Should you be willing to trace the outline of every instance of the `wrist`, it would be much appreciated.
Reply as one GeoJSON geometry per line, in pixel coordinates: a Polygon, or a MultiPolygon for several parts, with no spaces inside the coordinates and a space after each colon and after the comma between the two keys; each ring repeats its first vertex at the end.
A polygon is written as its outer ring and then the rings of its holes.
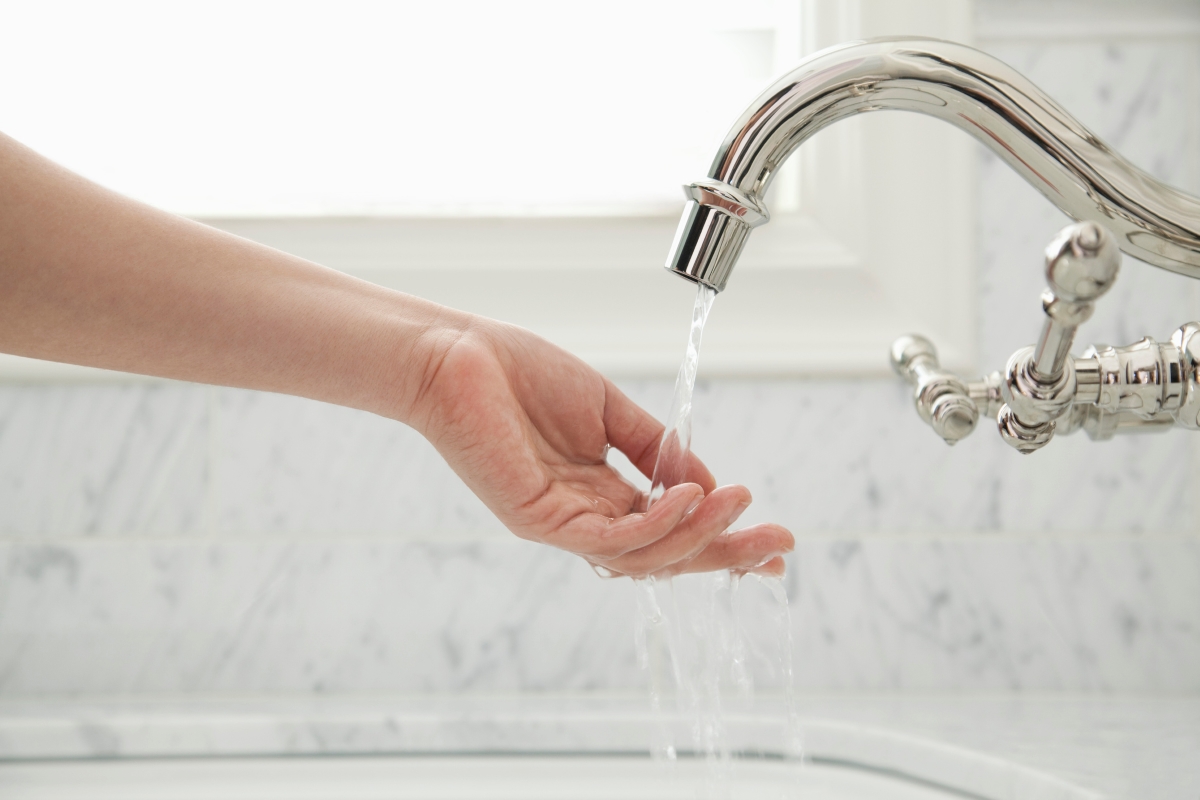
{"type": "Polygon", "coordinates": [[[398,293],[391,314],[386,339],[390,344],[380,355],[380,366],[372,411],[408,425],[424,433],[432,405],[437,405],[436,392],[439,374],[451,350],[475,334],[482,318],[413,296],[398,293]]]}

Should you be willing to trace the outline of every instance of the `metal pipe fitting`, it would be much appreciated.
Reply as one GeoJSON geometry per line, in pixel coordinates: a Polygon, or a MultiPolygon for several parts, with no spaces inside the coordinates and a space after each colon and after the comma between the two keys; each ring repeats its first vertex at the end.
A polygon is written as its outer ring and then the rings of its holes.
{"type": "Polygon", "coordinates": [[[1192,322],[1181,326],[1171,338],[1171,342],[1180,354],[1180,365],[1183,374],[1179,377],[1184,390],[1178,406],[1170,413],[1179,426],[1192,430],[1200,430],[1200,324],[1192,322]]]}

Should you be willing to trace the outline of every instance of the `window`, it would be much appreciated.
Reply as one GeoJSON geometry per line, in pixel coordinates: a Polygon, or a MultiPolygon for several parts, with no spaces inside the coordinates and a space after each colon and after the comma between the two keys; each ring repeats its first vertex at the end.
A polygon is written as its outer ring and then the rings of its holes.
{"type": "MultiPolygon", "coordinates": [[[[798,62],[805,50],[885,29],[891,4],[847,14],[849,5],[828,0],[725,3],[674,0],[654,2],[274,2],[137,3],[27,3],[8,9],[0,40],[0,129],[105,186],[377,282],[528,326],[611,372],[673,375],[686,335],[692,288],[661,271],[682,203],[681,184],[702,176],[728,126],[773,77],[798,62]]],[[[854,317],[897,331],[906,298],[870,267],[872,244],[860,240],[865,198],[892,175],[864,171],[874,129],[855,120],[823,133],[809,147],[821,158],[795,158],[773,188],[773,223],[755,232],[739,272],[717,306],[705,349],[704,368],[730,373],[856,372],[886,364],[886,343],[854,317]]],[[[954,0],[920,0],[935,34],[955,38],[954,0]]],[[[0,362],[0,376],[83,375],[83,371],[8,358],[0,362]]],[[[936,161],[948,151],[917,142],[936,161]]],[[[951,333],[945,324],[924,324],[932,333],[951,333]]]]}

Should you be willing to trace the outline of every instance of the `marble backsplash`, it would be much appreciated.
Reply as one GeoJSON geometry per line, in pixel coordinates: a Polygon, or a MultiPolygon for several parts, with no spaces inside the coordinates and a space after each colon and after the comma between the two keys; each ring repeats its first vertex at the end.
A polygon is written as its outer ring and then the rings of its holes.
{"type": "MultiPolygon", "coordinates": [[[[368,414],[294,398],[233,390],[145,383],[120,386],[0,387],[0,537],[42,542],[77,537],[229,537],[358,535],[426,539],[509,536],[421,437],[404,426],[368,414]]],[[[695,403],[695,445],[719,478],[748,484],[756,498],[742,521],[780,521],[799,535],[890,533],[1198,533],[1193,461],[1198,443],[1182,431],[1093,443],[1082,434],[1059,439],[1033,457],[1021,457],[986,427],[951,450],[915,417],[908,391],[898,380],[700,382],[695,403]]],[[[662,414],[671,400],[669,381],[622,382],[633,399],[662,414]]]]}
{"type": "MultiPolygon", "coordinates": [[[[378,538],[285,538],[235,541],[106,540],[0,544],[0,697],[174,695],[632,691],[645,685],[634,648],[635,589],[629,581],[602,581],[573,556],[516,540],[441,542],[378,538]]],[[[1200,691],[1200,537],[1021,536],[877,537],[802,537],[789,565],[796,685],[804,691],[1200,691]]],[[[777,690],[775,607],[766,589],[751,580],[739,586],[737,607],[758,689],[777,690]]]]}
{"type": "MultiPolygon", "coordinates": [[[[627,690],[643,685],[632,655],[633,594],[628,583],[598,580],[581,561],[513,539],[502,529],[422,439],[406,427],[366,414],[288,397],[171,383],[0,385],[0,696],[298,692],[302,693],[627,690]]],[[[776,520],[800,537],[790,568],[799,685],[808,690],[1005,690],[1200,691],[1200,438],[1180,432],[1091,443],[1081,433],[1022,458],[986,428],[950,450],[916,419],[905,387],[891,379],[704,381],[696,399],[695,446],[720,479],[747,483],[757,499],[742,521],[776,520]]],[[[1193,27],[1135,35],[995,36],[982,27],[979,44],[1025,73],[1133,162],[1185,189],[1200,190],[1200,47],[1193,27]]],[[[980,368],[999,369],[1011,351],[1031,340],[1040,326],[1041,248],[1067,220],[998,160],[979,150],[980,368]]],[[[1081,341],[1126,344],[1146,334],[1161,338],[1200,313],[1198,284],[1127,259],[1116,287],[1081,333],[1081,341]]],[[[623,381],[621,387],[654,413],[666,413],[669,381],[623,381]]]]}

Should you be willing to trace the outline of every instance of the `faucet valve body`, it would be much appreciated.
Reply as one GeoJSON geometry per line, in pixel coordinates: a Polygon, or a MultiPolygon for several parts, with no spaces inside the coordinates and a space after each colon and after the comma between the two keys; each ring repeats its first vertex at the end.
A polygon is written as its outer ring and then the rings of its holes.
{"type": "Polygon", "coordinates": [[[1095,301],[1116,281],[1120,254],[1110,233],[1095,223],[1085,222],[1065,227],[1046,250],[1046,271],[1049,287],[1041,298],[1046,317],[1038,342],[1013,353],[1002,376],[997,372],[971,384],[940,368],[933,344],[920,336],[904,336],[894,342],[891,355],[893,367],[916,387],[915,401],[919,415],[951,445],[972,431],[980,412],[995,418],[1002,438],[1021,453],[1029,454],[1046,445],[1055,435],[1084,430],[1092,440],[1107,440],[1117,433],[1162,431],[1174,425],[1200,431],[1200,323],[1190,322],[1178,329],[1167,343],[1148,338],[1124,347],[1094,346],[1077,359],[1069,355],[1077,328],[1091,316],[1095,301]]]}

